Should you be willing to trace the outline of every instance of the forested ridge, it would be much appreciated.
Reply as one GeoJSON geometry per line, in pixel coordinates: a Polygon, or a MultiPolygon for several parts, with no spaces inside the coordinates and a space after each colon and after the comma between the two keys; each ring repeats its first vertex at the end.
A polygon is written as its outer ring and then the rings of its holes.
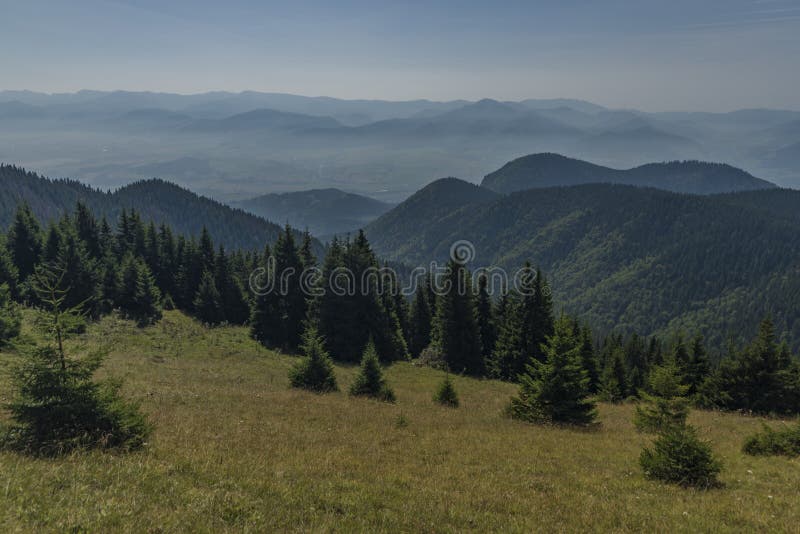
{"type": "Polygon", "coordinates": [[[685,329],[703,331],[711,345],[723,349],[729,336],[740,342],[753,334],[758,318],[770,313],[796,349],[800,344],[800,234],[796,231],[800,193],[780,189],[711,196],[694,196],[623,185],[597,184],[528,190],[494,198],[469,199],[443,207],[434,199],[451,196],[457,198],[461,190],[475,186],[448,178],[430,185],[367,227],[367,233],[380,255],[412,265],[425,264],[431,260],[445,261],[453,241],[468,240],[476,247],[475,265],[496,265],[511,269],[532,257],[552,279],[555,297],[567,311],[581,316],[600,329],[659,335],[685,329]]]}
{"type": "MultiPolygon", "coordinates": [[[[79,200],[99,216],[104,215],[113,221],[119,217],[123,209],[136,210],[144,220],[166,224],[179,233],[198,238],[204,225],[216,241],[228,247],[252,250],[261,248],[265,242],[274,242],[280,231],[280,226],[239,209],[232,208],[160,179],[143,180],[132,183],[112,192],[106,192],[91,188],[75,180],[63,179],[49,179],[11,165],[0,165],[0,228],[7,228],[20,201],[27,202],[36,216],[43,221],[54,220],[73,209],[79,200]]],[[[321,250],[321,245],[315,241],[316,250],[321,250]]]]}
{"type": "Polygon", "coordinates": [[[485,176],[481,185],[494,191],[508,193],[529,189],[595,183],[613,183],[657,188],[675,192],[694,194],[708,194],[776,188],[775,184],[755,177],[744,171],[726,164],[697,161],[675,161],[660,163],[652,163],[625,170],[614,169],[551,153],[540,153],[521,157],[509,162],[501,168],[485,176]]]}

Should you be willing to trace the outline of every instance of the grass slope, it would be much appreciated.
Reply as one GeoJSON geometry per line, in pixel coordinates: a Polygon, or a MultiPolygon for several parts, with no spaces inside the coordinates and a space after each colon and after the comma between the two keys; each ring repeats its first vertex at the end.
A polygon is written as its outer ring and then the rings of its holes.
{"type": "MultiPolygon", "coordinates": [[[[761,427],[759,419],[700,412],[690,418],[705,439],[710,439],[725,463],[724,488],[704,493],[646,481],[637,467],[639,451],[649,439],[634,432],[631,406],[600,406],[601,430],[592,432],[531,426],[500,417],[500,412],[515,388],[508,384],[454,377],[462,407],[456,410],[436,406],[431,399],[442,373],[399,363],[386,372],[399,400],[396,405],[348,397],[345,393],[320,396],[288,388],[287,371],[296,358],[267,351],[249,340],[245,328],[206,329],[178,312],[167,312],[159,324],[143,331],[112,317],[90,328],[85,344],[107,343],[113,351],[103,371],[125,379],[124,393],[141,401],[156,429],[147,450],[126,456],[93,453],[43,461],[0,452],[0,531],[200,531],[490,531],[690,531],[795,530],[800,517],[797,495],[800,479],[797,460],[747,457],[739,451],[744,437],[761,427]]],[[[357,368],[336,367],[342,390],[346,392],[357,368]]],[[[9,399],[5,371],[0,379],[0,402],[9,399]]],[[[14,355],[0,354],[0,370],[5,370],[14,355]]]]}

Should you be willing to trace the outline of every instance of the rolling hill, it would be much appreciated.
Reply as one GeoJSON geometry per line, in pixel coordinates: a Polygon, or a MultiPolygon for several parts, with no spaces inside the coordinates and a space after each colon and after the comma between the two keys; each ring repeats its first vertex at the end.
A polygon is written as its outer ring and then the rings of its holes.
{"type": "Polygon", "coordinates": [[[235,206],[272,221],[286,222],[296,228],[307,228],[313,235],[328,235],[354,231],[364,226],[392,208],[392,205],[365,196],[349,193],[333,188],[282,193],[273,193],[234,203],[235,206]]]}
{"type": "Polygon", "coordinates": [[[795,213],[800,212],[800,193],[784,190],[744,192],[726,195],[694,196],[626,185],[596,184],[527,190],[503,196],[478,195],[479,201],[450,202],[440,206],[438,199],[454,199],[475,186],[451,178],[433,183],[368,226],[366,231],[376,251],[389,259],[413,265],[446,260],[452,243],[466,239],[476,246],[475,266],[498,265],[514,271],[529,259],[541,266],[550,277],[557,303],[599,328],[648,334],[699,330],[708,336],[710,343],[719,349],[728,333],[740,340],[749,335],[760,318],[771,312],[781,330],[786,330],[795,349],[800,342],[800,240],[795,213]]]}
{"type": "Polygon", "coordinates": [[[483,179],[482,186],[501,193],[509,193],[527,189],[558,186],[567,186],[591,183],[613,183],[649,187],[690,194],[709,194],[775,188],[775,184],[755,177],[744,171],[728,165],[695,161],[680,161],[648,164],[626,170],[618,170],[551,153],[540,153],[526,156],[513,160],[483,179]]]}
{"type": "MultiPolygon", "coordinates": [[[[154,179],[135,182],[112,192],[105,192],[91,188],[77,181],[60,179],[52,180],[13,166],[1,165],[0,170],[0,227],[5,228],[9,225],[19,202],[26,200],[40,221],[52,220],[75,208],[77,202],[82,201],[96,213],[106,215],[113,224],[123,209],[136,209],[145,221],[163,222],[182,235],[198,236],[205,225],[208,229],[214,241],[230,249],[260,249],[268,242],[274,242],[281,228],[277,225],[239,209],[235,209],[162,180],[154,179]]],[[[316,247],[321,250],[322,246],[317,242],[316,247]]]]}

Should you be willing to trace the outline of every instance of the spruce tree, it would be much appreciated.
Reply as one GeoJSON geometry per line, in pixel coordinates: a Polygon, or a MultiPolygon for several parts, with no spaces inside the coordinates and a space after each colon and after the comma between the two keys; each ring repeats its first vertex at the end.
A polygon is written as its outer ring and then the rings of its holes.
{"type": "MultiPolygon", "coordinates": [[[[537,269],[532,276],[521,279],[519,290],[511,292],[500,304],[502,318],[495,347],[490,362],[491,375],[504,380],[515,380],[523,372],[531,357],[544,361],[542,345],[553,331],[552,299],[549,287],[541,271],[537,269]]],[[[534,273],[530,262],[526,262],[525,269],[526,273],[534,273]]]]}
{"type": "Polygon", "coordinates": [[[0,349],[4,346],[11,340],[19,335],[21,324],[21,318],[16,305],[12,300],[10,290],[7,283],[0,283],[0,349]]]}
{"type": "Polygon", "coordinates": [[[42,250],[41,235],[41,228],[28,203],[23,203],[18,206],[8,232],[6,244],[12,260],[17,270],[20,282],[25,280],[29,276],[34,273],[35,266],[39,263],[42,250]]]}
{"type": "Polygon", "coordinates": [[[472,289],[468,271],[464,265],[451,259],[448,264],[446,276],[447,292],[439,297],[434,330],[434,339],[449,369],[457,373],[480,375],[485,372],[481,341],[472,289]]]}
{"type": "Polygon", "coordinates": [[[289,371],[290,385],[295,388],[299,388],[321,393],[337,391],[338,387],[332,362],[324,347],[324,342],[314,327],[310,327],[304,332],[303,341],[300,348],[303,358],[289,371]]]}
{"type": "Polygon", "coordinates": [[[697,395],[702,385],[710,373],[710,365],[702,336],[698,336],[694,338],[692,345],[692,353],[686,371],[686,383],[688,387],[688,394],[691,398],[697,395]]]}
{"type": "Polygon", "coordinates": [[[681,383],[681,375],[674,362],[666,365],[653,367],[650,372],[648,382],[648,390],[640,392],[643,403],[636,407],[634,422],[637,429],[643,432],[661,432],[675,426],[684,426],[689,410],[689,402],[686,396],[689,390],[688,386],[681,383]]]}
{"type": "Polygon", "coordinates": [[[161,295],[147,266],[143,261],[128,254],[123,261],[123,268],[122,281],[117,301],[117,305],[125,316],[136,321],[139,326],[146,326],[154,323],[161,318],[161,295]]]}
{"type": "Polygon", "coordinates": [[[363,354],[360,366],[360,370],[350,388],[350,395],[355,396],[365,396],[388,402],[395,402],[395,397],[394,393],[385,381],[376,349],[375,344],[369,339],[363,354]]]}
{"type": "Polygon", "coordinates": [[[658,435],[651,448],[645,448],[640,455],[640,464],[647,478],[658,480],[683,486],[706,489],[720,485],[717,476],[721,470],[721,463],[715,457],[708,443],[701,441],[698,437],[695,429],[687,425],[680,425],[669,427],[658,435]]]}
{"type": "Polygon", "coordinates": [[[411,308],[411,321],[409,341],[409,350],[412,357],[417,358],[420,354],[431,342],[431,331],[433,319],[426,289],[420,286],[415,293],[411,308]]]}
{"type": "Polygon", "coordinates": [[[621,348],[617,348],[612,354],[610,359],[607,363],[602,375],[601,380],[599,393],[601,399],[610,402],[619,402],[628,397],[627,373],[624,363],[624,354],[621,348]]]}
{"type": "Polygon", "coordinates": [[[449,374],[448,373],[438,387],[434,395],[433,400],[437,403],[441,405],[454,408],[459,406],[459,399],[456,391],[449,374]]]}
{"type": "Polygon", "coordinates": [[[494,349],[497,337],[495,321],[492,302],[488,289],[488,277],[484,272],[478,278],[478,285],[476,299],[476,310],[478,327],[480,334],[482,349],[482,354],[484,362],[489,360],[494,349]]]}
{"type": "Polygon", "coordinates": [[[408,351],[401,325],[394,308],[394,304],[384,296],[379,295],[376,273],[379,265],[363,231],[359,232],[354,240],[342,242],[334,238],[323,264],[319,292],[312,305],[310,315],[324,338],[332,359],[340,361],[357,362],[366,345],[371,337],[383,361],[394,361],[408,358],[408,351]]]}
{"type": "Polygon", "coordinates": [[[797,363],[793,362],[786,346],[778,344],[772,319],[768,317],[761,322],[757,336],[750,344],[732,358],[723,361],[716,379],[718,384],[715,404],[727,409],[745,410],[763,414],[775,413],[786,414],[800,413],[800,371],[797,363]]]}
{"type": "Polygon", "coordinates": [[[211,325],[215,325],[221,322],[222,318],[220,303],[220,295],[216,287],[213,276],[210,272],[206,271],[203,275],[194,300],[194,308],[196,316],[204,323],[211,325]]]}
{"type": "Polygon", "coordinates": [[[14,264],[8,251],[5,240],[1,234],[0,237],[0,284],[7,284],[11,298],[19,298],[19,274],[17,268],[14,264]]]}
{"type": "Polygon", "coordinates": [[[271,284],[270,289],[256,298],[251,324],[251,335],[264,345],[290,350],[294,350],[299,346],[307,311],[306,296],[303,292],[300,279],[303,267],[291,228],[287,225],[272,249],[272,256],[274,263],[274,270],[269,263],[264,265],[271,284]]]}
{"type": "Polygon", "coordinates": [[[566,317],[562,317],[554,324],[554,332],[548,339],[542,350],[546,357],[544,363],[532,357],[524,374],[520,376],[520,387],[518,396],[512,398],[508,411],[509,415],[514,418],[535,423],[547,423],[585,425],[593,423],[596,417],[596,410],[593,402],[588,399],[589,391],[589,379],[581,363],[579,342],[570,322],[566,317]]]}
{"type": "Polygon", "coordinates": [[[82,358],[71,358],[66,354],[64,341],[83,321],[83,313],[79,307],[65,308],[66,289],[61,285],[65,277],[63,267],[51,269],[43,266],[33,275],[32,286],[43,306],[35,323],[49,339],[48,345],[35,347],[25,352],[23,361],[13,372],[14,397],[7,407],[14,423],[0,431],[0,447],[36,455],[61,455],[80,448],[93,448],[129,450],[139,448],[145,443],[150,427],[136,405],[127,402],[120,397],[118,383],[93,381],[93,376],[102,363],[104,353],[94,353],[82,358]]]}
{"type": "Polygon", "coordinates": [[[224,249],[221,245],[216,256],[214,278],[214,283],[219,293],[220,313],[221,317],[228,323],[240,325],[246,323],[250,315],[250,308],[242,288],[236,279],[230,265],[230,260],[226,254],[224,249]]]}
{"type": "Polygon", "coordinates": [[[590,393],[597,393],[600,386],[600,379],[598,370],[597,359],[594,349],[591,331],[588,326],[579,329],[581,363],[589,379],[588,389],[590,393]]]}

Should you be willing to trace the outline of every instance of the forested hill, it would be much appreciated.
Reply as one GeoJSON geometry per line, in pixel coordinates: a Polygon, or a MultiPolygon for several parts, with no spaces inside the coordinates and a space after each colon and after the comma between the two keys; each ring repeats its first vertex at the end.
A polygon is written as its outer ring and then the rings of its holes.
{"type": "Polygon", "coordinates": [[[282,193],[273,193],[234,203],[234,205],[252,213],[280,223],[287,222],[296,228],[307,229],[314,235],[326,235],[355,231],[391,209],[392,205],[372,198],[331,188],[282,193]]]}
{"type": "MultiPolygon", "coordinates": [[[[262,249],[267,242],[274,242],[280,230],[279,226],[239,209],[235,209],[162,180],[154,179],[136,182],[113,192],[99,191],[73,180],[49,179],[13,166],[1,165],[0,170],[0,227],[7,228],[20,201],[26,201],[40,220],[45,221],[55,219],[64,213],[73,211],[78,200],[83,201],[95,214],[104,215],[112,221],[116,220],[123,209],[135,209],[143,219],[166,224],[181,234],[198,236],[205,225],[215,241],[230,249],[262,249]]],[[[323,247],[316,242],[319,251],[323,247]]]]}
{"type": "Polygon", "coordinates": [[[669,191],[696,194],[710,194],[776,188],[773,183],[757,178],[742,170],[725,164],[691,161],[677,161],[665,163],[653,163],[626,170],[618,170],[551,153],[542,153],[525,156],[514,160],[484,178],[482,186],[501,193],[507,193],[536,188],[594,183],[615,183],[657,188],[669,191]]]}
{"type": "MultiPolygon", "coordinates": [[[[489,201],[449,207],[446,214],[437,205],[413,197],[367,227],[368,236],[378,254],[414,265],[447,258],[451,243],[469,239],[476,246],[476,265],[498,265],[513,269],[528,259],[541,266],[550,277],[556,300],[597,327],[649,334],[682,329],[703,331],[718,348],[723,345],[728,332],[741,339],[750,335],[759,318],[771,312],[780,330],[789,331],[795,349],[800,345],[800,232],[790,214],[800,212],[800,195],[793,191],[761,191],[711,196],[693,196],[622,185],[595,184],[523,191],[489,201]],[[781,201],[777,215],[770,209],[781,201]]],[[[456,194],[470,184],[439,181],[436,185],[440,197],[448,197],[447,188],[456,194]]]]}

